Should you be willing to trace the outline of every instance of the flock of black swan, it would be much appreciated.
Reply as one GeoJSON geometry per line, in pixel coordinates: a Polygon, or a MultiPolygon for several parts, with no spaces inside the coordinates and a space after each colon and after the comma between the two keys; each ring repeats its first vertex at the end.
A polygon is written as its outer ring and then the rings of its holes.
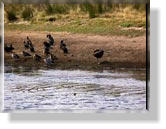
{"type": "MultiPolygon", "coordinates": [[[[47,65],[49,65],[54,64],[57,59],[57,57],[50,52],[50,49],[53,49],[54,44],[55,46],[55,41],[53,37],[51,37],[53,36],[49,34],[45,37],[47,37],[48,41],[44,41],[43,44],[43,53],[45,56],[43,60],[47,65]]],[[[25,51],[24,49],[22,52],[22,56],[25,57],[33,57],[34,60],[38,62],[41,62],[42,61],[42,57],[38,54],[36,54],[36,51],[33,44],[32,43],[32,42],[28,36],[27,35],[26,42],[24,39],[23,43],[25,51]],[[27,52],[28,49],[31,52],[27,52]]],[[[11,57],[15,60],[19,60],[20,59],[20,55],[19,55],[14,52],[13,52],[15,48],[14,48],[12,44],[5,44],[4,48],[5,52],[10,53],[11,53],[11,57]]],[[[96,57],[98,63],[98,59],[103,57],[102,56],[104,55],[104,50],[100,49],[96,49],[95,51],[94,49],[93,56],[96,57]]],[[[64,42],[64,40],[61,40],[60,43],[60,50],[62,50],[64,54],[68,54],[68,50],[67,46],[64,42]]]]}

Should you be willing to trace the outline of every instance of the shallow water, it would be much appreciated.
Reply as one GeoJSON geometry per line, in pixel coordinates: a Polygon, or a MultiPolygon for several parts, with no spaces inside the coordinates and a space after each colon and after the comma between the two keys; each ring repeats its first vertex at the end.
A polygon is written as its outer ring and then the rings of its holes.
{"type": "Polygon", "coordinates": [[[72,111],[81,109],[90,110],[116,109],[121,110],[127,109],[136,110],[146,110],[146,90],[145,71],[143,70],[136,71],[134,70],[126,71],[128,70],[114,71],[116,70],[108,71],[104,71],[96,72],[92,71],[70,70],[60,70],[46,69],[40,70],[21,68],[5,67],[5,79],[4,106],[6,111],[17,110],[46,109],[70,110],[72,111]]]}

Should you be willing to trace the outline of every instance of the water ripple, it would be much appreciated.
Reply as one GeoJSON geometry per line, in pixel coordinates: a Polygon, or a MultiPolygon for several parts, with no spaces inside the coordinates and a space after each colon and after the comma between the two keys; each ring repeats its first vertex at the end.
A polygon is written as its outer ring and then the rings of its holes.
{"type": "Polygon", "coordinates": [[[110,109],[128,109],[141,110],[145,109],[146,105],[146,82],[143,80],[139,80],[133,77],[141,76],[145,76],[145,70],[140,74],[133,72],[111,72],[107,71],[99,72],[85,71],[75,70],[71,71],[65,70],[36,70],[32,72],[23,71],[15,73],[8,70],[5,74],[5,94],[4,98],[5,104],[5,110],[9,110],[32,109],[57,109],[61,110],[66,109],[68,110],[73,109],[73,110],[78,109],[95,109],[99,110],[110,109]]]}

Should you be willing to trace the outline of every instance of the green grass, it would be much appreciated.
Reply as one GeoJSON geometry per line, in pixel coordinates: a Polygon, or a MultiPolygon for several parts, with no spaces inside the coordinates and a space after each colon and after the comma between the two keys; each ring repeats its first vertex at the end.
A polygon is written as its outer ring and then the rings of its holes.
{"type": "Polygon", "coordinates": [[[145,29],[141,30],[126,30],[122,28],[131,27],[141,27],[145,28],[146,26],[146,24],[144,22],[140,21],[124,21],[123,19],[121,20],[114,18],[105,18],[81,19],[77,18],[75,19],[71,19],[67,21],[68,20],[61,19],[54,22],[48,22],[44,21],[36,22],[32,22],[26,25],[24,24],[9,23],[11,24],[6,23],[5,25],[5,29],[8,30],[12,30],[31,31],[40,31],[59,32],[66,32],[84,34],[88,34],[107,35],[116,35],[129,36],[133,37],[138,36],[145,34],[145,29]]]}
{"type": "Polygon", "coordinates": [[[84,34],[108,35],[116,35],[129,36],[133,37],[138,36],[145,34],[146,24],[146,16],[145,9],[137,10],[133,8],[145,7],[143,5],[139,6],[129,5],[121,6],[123,5],[112,5],[111,7],[111,11],[110,9],[108,10],[109,5],[107,6],[90,5],[89,4],[88,9],[93,12],[93,10],[95,14],[96,15],[91,17],[89,13],[85,7],[87,7],[88,6],[74,5],[73,6],[66,5],[17,5],[17,6],[9,5],[10,6],[5,6],[5,12],[9,10],[15,11],[16,13],[15,14],[18,19],[16,20],[18,21],[10,21],[7,14],[6,12],[5,14],[5,29],[8,30],[32,31],[38,31],[61,32],[66,32],[84,34]],[[50,19],[50,18],[56,20],[52,22],[48,20],[50,19]],[[141,28],[140,27],[144,29],[138,29],[136,28],[141,28]],[[84,7],[83,9],[80,7],[84,7]],[[112,7],[115,6],[114,8],[112,7]]]}
{"type": "Polygon", "coordinates": [[[134,25],[131,23],[126,22],[121,24],[119,24],[123,27],[130,27],[134,25]]]}

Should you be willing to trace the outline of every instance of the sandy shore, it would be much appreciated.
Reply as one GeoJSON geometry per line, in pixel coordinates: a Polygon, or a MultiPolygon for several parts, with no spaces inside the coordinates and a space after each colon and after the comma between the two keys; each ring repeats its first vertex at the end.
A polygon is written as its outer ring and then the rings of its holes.
{"type": "MultiPolygon", "coordinates": [[[[95,69],[100,69],[105,68],[109,69],[116,68],[146,68],[146,36],[135,37],[133,38],[121,36],[106,36],[92,35],[88,35],[64,33],[60,33],[51,33],[55,40],[55,45],[51,51],[55,55],[56,55],[58,59],[56,63],[51,67],[64,68],[72,68],[95,69]],[[93,51],[98,48],[102,48],[105,52],[106,51],[102,59],[100,59],[100,65],[98,64],[96,59],[93,55],[93,51]],[[64,39],[67,46],[69,50],[69,53],[66,57],[63,53],[59,48],[60,40],[64,39]]],[[[5,31],[5,44],[12,43],[15,49],[14,52],[20,55],[21,58],[17,61],[13,60],[9,53],[5,53],[5,65],[23,66],[32,67],[41,67],[45,66],[44,62],[35,62],[31,57],[25,59],[21,54],[24,49],[23,41],[26,39],[26,36],[29,36],[33,43],[37,54],[41,55],[44,60],[43,49],[43,41],[47,41],[46,34],[49,34],[49,32],[33,32],[9,31],[5,31]]]]}

